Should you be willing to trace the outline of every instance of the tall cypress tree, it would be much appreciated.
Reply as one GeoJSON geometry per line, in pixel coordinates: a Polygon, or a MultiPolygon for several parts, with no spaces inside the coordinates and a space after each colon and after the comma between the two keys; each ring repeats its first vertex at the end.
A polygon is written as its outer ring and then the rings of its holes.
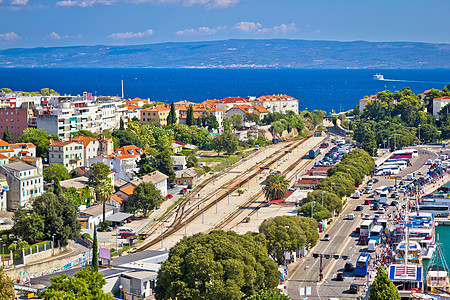
{"type": "Polygon", "coordinates": [[[171,105],[171,109],[168,116],[167,120],[167,124],[169,125],[178,123],[177,122],[177,120],[176,113],[174,104],[172,101],[171,105]]]}
{"type": "Polygon", "coordinates": [[[97,236],[97,232],[95,228],[94,229],[93,246],[92,267],[92,269],[97,272],[98,272],[98,253],[97,236]]]}
{"type": "Polygon", "coordinates": [[[122,118],[120,118],[120,125],[119,129],[122,130],[126,129],[124,127],[124,122],[122,118]]]}
{"type": "Polygon", "coordinates": [[[53,193],[58,196],[63,194],[62,188],[60,184],[60,182],[58,178],[55,178],[54,180],[53,189],[53,193]]]}
{"type": "Polygon", "coordinates": [[[186,123],[189,127],[190,126],[194,125],[195,120],[194,119],[194,113],[192,105],[191,107],[190,105],[187,112],[187,116],[186,123]]]}
{"type": "Polygon", "coordinates": [[[3,140],[8,143],[11,143],[12,139],[11,141],[11,136],[8,128],[7,127],[3,134],[3,140]]]}

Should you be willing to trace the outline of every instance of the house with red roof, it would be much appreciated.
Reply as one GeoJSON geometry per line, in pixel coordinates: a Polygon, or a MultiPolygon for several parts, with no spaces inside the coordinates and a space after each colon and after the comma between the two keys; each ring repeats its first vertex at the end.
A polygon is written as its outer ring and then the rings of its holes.
{"type": "Polygon", "coordinates": [[[441,97],[433,99],[433,116],[437,118],[438,118],[438,114],[441,109],[445,106],[450,103],[450,96],[444,96],[442,97],[441,97]]]}

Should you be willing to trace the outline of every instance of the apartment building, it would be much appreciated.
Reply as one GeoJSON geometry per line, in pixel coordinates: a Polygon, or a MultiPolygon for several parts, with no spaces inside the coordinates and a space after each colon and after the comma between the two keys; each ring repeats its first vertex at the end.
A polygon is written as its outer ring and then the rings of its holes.
{"type": "Polygon", "coordinates": [[[79,141],[61,141],[51,140],[49,147],[49,163],[51,167],[54,164],[60,164],[64,166],[70,172],[76,168],[85,165],[84,154],[84,150],[83,143],[79,141]]]}
{"type": "Polygon", "coordinates": [[[9,130],[12,141],[16,141],[18,137],[22,134],[24,129],[28,128],[29,123],[34,115],[32,109],[17,107],[9,107],[5,106],[0,108],[0,135],[7,129],[9,130]]]}
{"type": "Polygon", "coordinates": [[[299,109],[298,100],[290,96],[286,95],[269,95],[267,96],[263,96],[250,100],[248,104],[255,106],[261,106],[268,110],[269,112],[274,113],[276,112],[285,113],[292,111],[297,114],[299,109]]]}
{"type": "Polygon", "coordinates": [[[93,158],[100,155],[109,155],[113,153],[114,147],[113,142],[111,138],[106,138],[103,136],[97,139],[89,137],[82,136],[71,137],[70,141],[74,142],[78,142],[82,143],[84,152],[83,161],[83,166],[86,166],[89,159],[93,158]]]}
{"type": "Polygon", "coordinates": [[[100,133],[105,130],[109,129],[118,128],[121,118],[125,118],[127,108],[124,101],[120,98],[114,97],[94,97],[90,94],[84,92],[83,96],[53,96],[44,102],[42,107],[37,108],[36,125],[38,129],[45,129],[48,133],[57,135],[60,140],[69,140],[72,134],[80,130],[86,130],[95,133],[100,133]]]}
{"type": "Polygon", "coordinates": [[[44,192],[43,186],[42,165],[42,160],[39,158],[32,158],[27,161],[21,160],[17,160],[8,164],[0,166],[0,173],[6,176],[6,178],[9,188],[7,192],[7,210],[14,210],[21,206],[25,206],[29,205],[31,200],[44,192]]]}
{"type": "Polygon", "coordinates": [[[7,193],[9,190],[9,186],[5,175],[4,174],[0,174],[0,211],[6,211],[7,209],[7,193]]]}
{"type": "MultiPolygon", "coordinates": [[[[161,127],[162,126],[167,125],[167,119],[171,109],[171,105],[156,105],[154,106],[146,109],[142,109],[140,113],[140,118],[141,122],[153,124],[153,123],[157,126],[161,127]]],[[[177,124],[179,120],[179,113],[176,109],[177,124]]]]}

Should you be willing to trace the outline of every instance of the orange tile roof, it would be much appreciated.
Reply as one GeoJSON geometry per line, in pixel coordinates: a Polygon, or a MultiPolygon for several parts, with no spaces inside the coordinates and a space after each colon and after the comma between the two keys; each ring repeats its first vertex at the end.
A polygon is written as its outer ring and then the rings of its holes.
{"type": "Polygon", "coordinates": [[[119,203],[123,203],[123,199],[116,195],[114,195],[110,198],[113,200],[114,200],[119,203]]]}
{"type": "Polygon", "coordinates": [[[70,141],[77,142],[82,142],[84,147],[87,147],[91,141],[96,141],[97,139],[91,137],[83,136],[82,136],[71,137],[70,141]]]}
{"type": "Polygon", "coordinates": [[[180,100],[182,101],[174,102],[174,105],[193,105],[196,103],[185,100],[180,100]]]}
{"type": "Polygon", "coordinates": [[[450,96],[442,96],[444,97],[437,98],[435,99],[442,100],[449,100],[450,98],[450,96]]]}
{"type": "Polygon", "coordinates": [[[254,106],[253,108],[259,112],[260,113],[269,113],[269,112],[265,107],[261,106],[254,106]]]}
{"type": "Polygon", "coordinates": [[[128,155],[130,154],[135,155],[139,155],[143,153],[142,149],[134,145],[127,145],[116,149],[116,153],[117,153],[120,155],[128,155]]]}
{"type": "Polygon", "coordinates": [[[64,146],[74,142],[70,141],[63,141],[51,140],[50,145],[51,146],[64,146]]]}
{"type": "Polygon", "coordinates": [[[36,146],[32,143],[15,143],[10,145],[12,146],[10,147],[17,148],[24,148],[33,147],[35,148],[36,146]]]}
{"type": "Polygon", "coordinates": [[[87,173],[86,172],[83,168],[77,167],[78,170],[83,174],[87,173]]]}
{"type": "Polygon", "coordinates": [[[239,97],[229,97],[222,99],[217,102],[226,103],[230,103],[243,102],[247,102],[247,100],[243,98],[239,97]]]}
{"type": "Polygon", "coordinates": [[[265,95],[267,96],[262,96],[257,98],[256,101],[284,101],[288,100],[293,101],[298,101],[298,100],[290,96],[286,95],[265,95]]]}
{"type": "Polygon", "coordinates": [[[136,109],[142,109],[142,107],[134,104],[128,104],[126,105],[129,110],[136,109]]]}
{"type": "Polygon", "coordinates": [[[132,185],[125,187],[119,190],[122,192],[128,195],[132,195],[135,187],[132,185]]]}
{"type": "Polygon", "coordinates": [[[8,157],[2,154],[0,154],[0,159],[7,159],[8,157]]]}
{"type": "Polygon", "coordinates": [[[170,111],[171,107],[168,105],[157,105],[150,108],[144,109],[141,111],[170,111]]]}
{"type": "Polygon", "coordinates": [[[135,156],[130,154],[125,154],[127,155],[116,156],[116,158],[121,159],[137,158],[135,156]]]}
{"type": "Polygon", "coordinates": [[[1,139],[0,140],[0,146],[9,146],[10,144],[1,139]]]}
{"type": "MultiPolygon", "coordinates": [[[[203,114],[199,113],[194,111],[193,113],[194,119],[196,119],[201,118],[203,114]]],[[[178,117],[181,119],[187,119],[187,115],[185,113],[185,115],[178,117]]]]}

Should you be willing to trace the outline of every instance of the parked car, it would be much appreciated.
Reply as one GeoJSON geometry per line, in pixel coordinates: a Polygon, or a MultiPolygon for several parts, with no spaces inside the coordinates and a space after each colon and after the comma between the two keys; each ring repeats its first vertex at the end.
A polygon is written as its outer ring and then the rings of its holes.
{"type": "Polygon", "coordinates": [[[351,262],[347,261],[345,264],[344,268],[344,272],[349,272],[353,271],[353,266],[351,262]]]}
{"type": "Polygon", "coordinates": [[[385,209],[386,208],[382,207],[378,210],[378,213],[383,214],[385,213],[385,209]]]}
{"type": "Polygon", "coordinates": [[[323,238],[324,241],[330,241],[331,238],[329,234],[325,234],[323,238]]]}
{"type": "Polygon", "coordinates": [[[336,281],[344,281],[344,274],[342,273],[338,273],[336,277],[336,281]]]}
{"type": "Polygon", "coordinates": [[[397,201],[393,201],[389,204],[392,206],[397,206],[398,204],[398,202],[397,201]]]}
{"type": "Polygon", "coordinates": [[[173,195],[169,194],[167,194],[165,198],[168,199],[174,198],[173,197],[173,195]]]}
{"type": "Polygon", "coordinates": [[[353,283],[352,283],[349,288],[349,293],[352,294],[357,294],[359,290],[359,286],[357,284],[353,283]]]}
{"type": "Polygon", "coordinates": [[[370,205],[370,200],[366,199],[364,202],[364,205],[370,205]]]}
{"type": "Polygon", "coordinates": [[[363,217],[364,220],[370,220],[372,218],[370,214],[365,214],[363,217]]]}
{"type": "Polygon", "coordinates": [[[355,209],[355,211],[362,211],[363,209],[363,207],[361,206],[357,206],[355,209]]]}
{"type": "Polygon", "coordinates": [[[169,189],[174,188],[178,187],[177,186],[177,184],[175,183],[171,183],[168,185],[169,189]]]}
{"type": "Polygon", "coordinates": [[[183,195],[187,192],[183,189],[181,189],[179,192],[179,194],[183,195]]]}
{"type": "Polygon", "coordinates": [[[192,185],[188,185],[187,188],[188,189],[192,189],[193,186],[192,185]]]}
{"type": "Polygon", "coordinates": [[[357,234],[361,233],[360,232],[360,227],[356,227],[355,232],[357,234]]]}
{"type": "Polygon", "coordinates": [[[124,232],[123,233],[122,232],[120,236],[122,239],[129,238],[137,238],[137,235],[135,233],[129,232],[124,232]]]}

